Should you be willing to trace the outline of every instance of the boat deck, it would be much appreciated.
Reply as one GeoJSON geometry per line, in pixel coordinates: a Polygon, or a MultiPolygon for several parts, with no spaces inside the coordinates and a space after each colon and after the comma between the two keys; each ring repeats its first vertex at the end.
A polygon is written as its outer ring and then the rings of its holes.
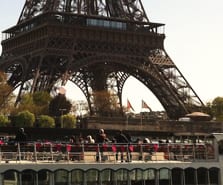
{"type": "Polygon", "coordinates": [[[72,184],[80,184],[91,185],[95,184],[102,185],[116,185],[121,183],[128,185],[157,185],[168,184],[173,185],[177,184],[181,185],[194,184],[194,185],[205,184],[221,185],[221,178],[223,175],[222,166],[223,156],[219,154],[217,142],[190,143],[138,143],[118,144],[114,143],[94,144],[72,144],[68,143],[40,142],[20,143],[12,145],[8,144],[4,144],[0,145],[0,181],[3,185],[7,185],[12,182],[16,185],[21,184],[31,184],[35,185],[39,184],[59,185],[72,184]],[[123,161],[121,161],[121,154],[123,154],[123,161]]]}
{"type": "Polygon", "coordinates": [[[123,160],[120,162],[138,162],[136,163],[145,162],[166,162],[170,163],[171,161],[178,162],[212,161],[217,160],[216,152],[213,145],[205,143],[199,144],[170,143],[158,144],[90,144],[74,145],[66,143],[39,143],[34,142],[30,143],[12,145],[2,144],[0,147],[0,163],[12,163],[10,162],[19,163],[23,162],[32,163],[43,163],[41,162],[56,163],[60,162],[67,163],[112,163],[118,163],[121,159],[121,155],[123,155],[123,160]]]}

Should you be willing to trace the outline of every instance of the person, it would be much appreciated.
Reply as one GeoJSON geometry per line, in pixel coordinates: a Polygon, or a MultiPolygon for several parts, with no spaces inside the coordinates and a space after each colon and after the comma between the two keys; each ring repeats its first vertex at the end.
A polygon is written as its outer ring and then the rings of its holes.
{"type": "Polygon", "coordinates": [[[147,144],[151,143],[150,139],[148,138],[144,138],[143,143],[145,144],[147,144]]]}
{"type": "Polygon", "coordinates": [[[72,134],[69,140],[70,144],[75,144],[76,142],[76,137],[73,135],[72,134]]]}
{"type": "Polygon", "coordinates": [[[95,141],[90,134],[89,136],[88,134],[86,142],[88,144],[94,144],[95,142],[95,141]]]}
{"type": "Polygon", "coordinates": [[[106,141],[107,136],[106,135],[104,129],[100,129],[96,137],[96,143],[97,143],[99,148],[97,150],[96,161],[98,161],[103,158],[103,145],[106,141]]]}
{"type": "Polygon", "coordinates": [[[107,137],[105,133],[104,129],[100,129],[96,137],[96,143],[104,143],[105,142],[107,137]]]}
{"type": "Polygon", "coordinates": [[[130,143],[132,143],[132,139],[130,134],[128,133],[124,133],[124,134],[128,140],[127,156],[127,161],[130,162],[132,161],[132,156],[133,148],[134,148],[132,144],[130,143]]]}
{"type": "Polygon", "coordinates": [[[149,138],[144,138],[143,143],[142,154],[144,152],[148,154],[144,156],[146,161],[149,160],[151,160],[152,152],[153,152],[153,148],[151,144],[152,143],[149,138]]]}
{"type": "Polygon", "coordinates": [[[16,136],[15,141],[21,144],[24,144],[27,140],[27,135],[24,130],[24,128],[20,128],[17,133],[16,136]]]}
{"type": "MultiPolygon", "coordinates": [[[[120,130],[116,136],[115,137],[116,144],[117,143],[120,145],[117,147],[116,156],[116,160],[118,160],[118,154],[121,153],[121,162],[123,162],[124,158],[123,160],[124,156],[123,153],[125,149],[123,148],[125,147],[120,144],[125,144],[130,142],[129,140],[124,133],[120,130]]],[[[130,156],[129,155],[129,151],[127,146],[127,159],[128,157],[127,161],[131,160],[131,156],[130,156]],[[129,160],[129,156],[130,158],[129,160]]]]}
{"type": "Polygon", "coordinates": [[[20,152],[21,152],[19,156],[19,160],[24,159],[26,157],[24,151],[25,153],[25,148],[23,147],[27,141],[27,135],[24,130],[24,128],[20,128],[17,133],[16,136],[15,140],[20,147],[19,148],[20,152]]]}

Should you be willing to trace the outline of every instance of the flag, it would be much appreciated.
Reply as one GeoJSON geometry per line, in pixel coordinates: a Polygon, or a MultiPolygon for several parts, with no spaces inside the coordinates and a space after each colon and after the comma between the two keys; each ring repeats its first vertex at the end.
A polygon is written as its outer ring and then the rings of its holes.
{"type": "Polygon", "coordinates": [[[150,107],[148,106],[144,100],[142,100],[142,108],[145,108],[150,110],[151,111],[152,111],[150,107]]]}
{"type": "Polygon", "coordinates": [[[127,110],[133,109],[131,110],[135,111],[132,106],[129,100],[127,98],[127,110]]]}

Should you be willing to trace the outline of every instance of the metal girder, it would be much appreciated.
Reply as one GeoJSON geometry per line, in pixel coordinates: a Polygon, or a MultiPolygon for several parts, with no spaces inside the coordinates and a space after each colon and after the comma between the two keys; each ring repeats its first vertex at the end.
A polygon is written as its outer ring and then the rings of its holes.
{"type": "Polygon", "coordinates": [[[126,20],[136,21],[143,22],[148,22],[148,19],[142,5],[141,0],[26,0],[25,4],[19,19],[18,24],[37,16],[49,12],[70,13],[74,14],[92,16],[100,16],[114,18],[120,18],[126,20]]]}

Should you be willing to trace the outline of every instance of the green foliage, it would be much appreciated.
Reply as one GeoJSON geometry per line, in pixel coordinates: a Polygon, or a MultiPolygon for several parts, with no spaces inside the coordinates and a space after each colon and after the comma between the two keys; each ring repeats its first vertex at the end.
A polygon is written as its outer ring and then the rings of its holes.
{"type": "Polygon", "coordinates": [[[21,100],[19,106],[14,112],[15,115],[17,113],[25,110],[28,110],[36,115],[36,116],[41,115],[48,114],[48,109],[49,103],[51,99],[50,94],[47,92],[43,91],[39,91],[32,94],[30,93],[24,94],[21,98],[21,100]]]}
{"type": "Polygon", "coordinates": [[[28,93],[26,94],[24,94],[21,99],[20,104],[21,105],[25,105],[23,106],[28,105],[33,105],[33,101],[32,94],[28,93]]]}
{"type": "Polygon", "coordinates": [[[51,117],[47,115],[41,115],[40,117],[39,115],[38,121],[39,127],[46,128],[54,128],[55,126],[55,120],[51,117]]]}
{"type": "Polygon", "coordinates": [[[215,116],[219,116],[223,114],[223,97],[218,97],[214,99],[212,103],[212,109],[215,115],[215,116]]]}
{"type": "Polygon", "coordinates": [[[208,102],[206,105],[206,109],[209,114],[217,120],[215,121],[223,121],[223,97],[216,97],[212,102],[208,102]]]}
{"type": "Polygon", "coordinates": [[[213,114],[216,119],[216,121],[223,121],[223,97],[216,97],[212,102],[212,110],[213,114]]]}
{"type": "Polygon", "coordinates": [[[10,122],[8,118],[9,117],[3,116],[5,115],[0,115],[0,127],[3,127],[8,126],[8,125],[10,122]]]}
{"type": "Polygon", "coordinates": [[[76,120],[74,116],[69,114],[65,114],[67,115],[63,115],[62,118],[63,124],[63,128],[75,128],[76,126],[76,120]]]}
{"type": "Polygon", "coordinates": [[[223,115],[218,115],[220,116],[216,116],[216,121],[223,121],[223,115]]]}
{"type": "Polygon", "coordinates": [[[60,94],[56,96],[51,100],[51,101],[49,105],[49,114],[52,116],[56,116],[58,117],[62,115],[68,114],[70,112],[72,105],[70,101],[66,99],[65,95],[60,94]]]}
{"type": "Polygon", "coordinates": [[[20,127],[33,127],[35,121],[35,117],[34,114],[28,111],[21,111],[23,112],[19,112],[15,118],[14,120],[15,126],[20,127]]]}
{"type": "Polygon", "coordinates": [[[14,114],[18,114],[18,113],[23,111],[28,110],[31,112],[35,113],[36,112],[35,110],[35,106],[33,102],[32,94],[28,93],[26,94],[24,94],[21,98],[21,100],[17,109],[13,110],[15,111],[14,114]]]}
{"type": "Polygon", "coordinates": [[[34,104],[38,106],[42,106],[49,105],[50,100],[51,102],[51,97],[49,93],[45,91],[38,91],[40,92],[35,92],[33,95],[33,100],[34,104]]]}

